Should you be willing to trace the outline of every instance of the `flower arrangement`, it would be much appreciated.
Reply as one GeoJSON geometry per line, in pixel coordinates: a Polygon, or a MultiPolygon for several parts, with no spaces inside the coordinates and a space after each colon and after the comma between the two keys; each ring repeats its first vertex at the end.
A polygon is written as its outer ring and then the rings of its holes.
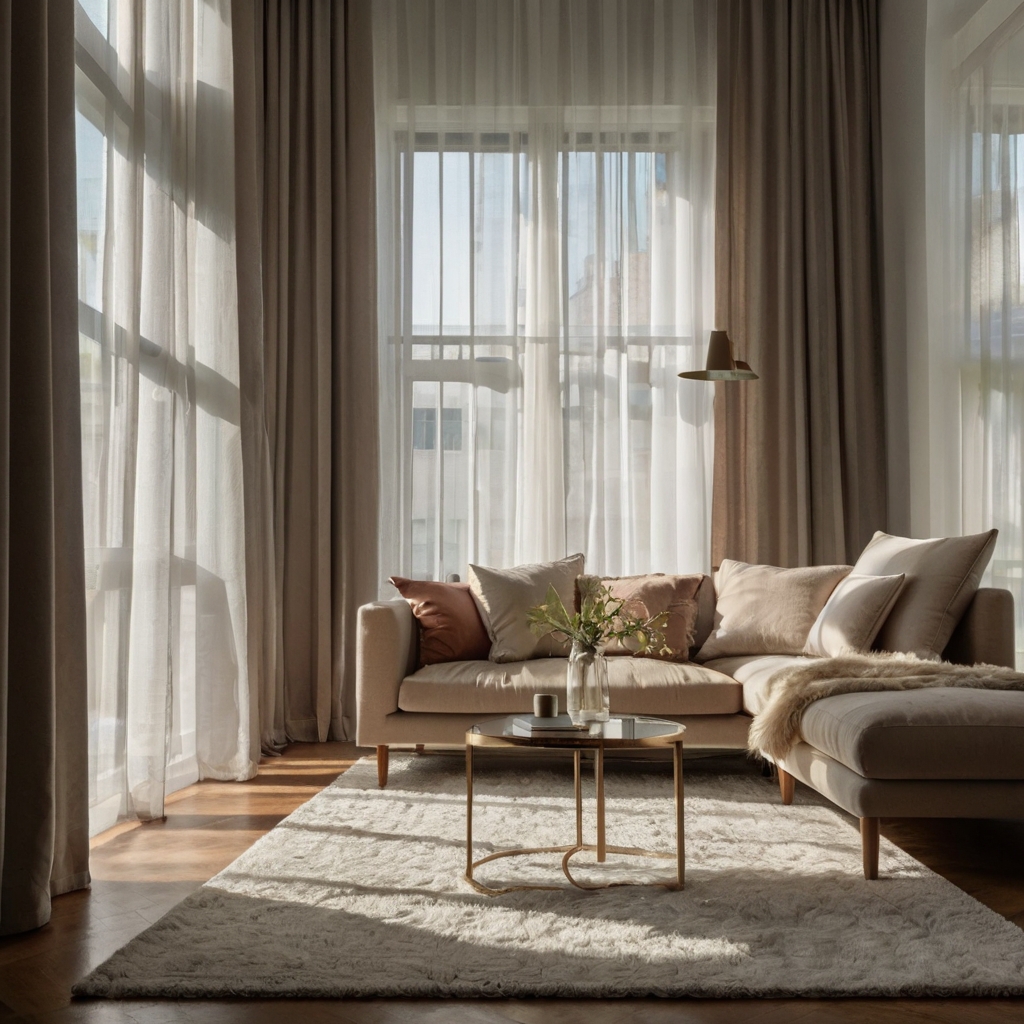
{"type": "Polygon", "coordinates": [[[669,612],[647,617],[644,605],[630,608],[626,601],[615,598],[608,587],[593,577],[581,577],[578,584],[580,589],[580,611],[570,614],[553,586],[549,586],[545,601],[529,610],[527,616],[531,631],[538,636],[557,634],[589,651],[597,651],[614,640],[639,653],[651,651],[663,655],[672,653],[665,641],[664,631],[669,612]]]}

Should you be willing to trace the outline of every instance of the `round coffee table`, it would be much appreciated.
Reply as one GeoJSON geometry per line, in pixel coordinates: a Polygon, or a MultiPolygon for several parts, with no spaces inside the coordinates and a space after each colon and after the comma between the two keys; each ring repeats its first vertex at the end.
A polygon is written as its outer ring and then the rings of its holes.
{"type": "Polygon", "coordinates": [[[529,884],[492,888],[476,881],[473,870],[486,863],[501,858],[541,853],[562,853],[562,870],[569,882],[580,889],[601,889],[619,885],[640,884],[657,884],[673,889],[684,888],[684,852],[683,745],[685,726],[677,722],[637,716],[612,716],[609,721],[592,723],[587,729],[570,733],[517,735],[512,725],[518,716],[513,715],[478,724],[466,732],[467,826],[467,854],[465,878],[476,891],[492,896],[523,890],[557,890],[562,886],[529,884]],[[574,757],[576,843],[564,846],[508,849],[474,860],[472,848],[473,777],[474,753],[477,748],[502,749],[522,747],[572,750],[574,757]],[[675,853],[606,845],[605,829],[604,750],[609,749],[639,749],[672,745],[673,751],[675,807],[677,840],[675,853]],[[604,862],[608,853],[676,859],[676,880],[656,883],[618,882],[591,884],[575,880],[569,869],[570,858],[582,851],[593,851],[599,863],[604,862]],[[586,749],[594,750],[597,844],[583,844],[581,754],[586,749]]]}

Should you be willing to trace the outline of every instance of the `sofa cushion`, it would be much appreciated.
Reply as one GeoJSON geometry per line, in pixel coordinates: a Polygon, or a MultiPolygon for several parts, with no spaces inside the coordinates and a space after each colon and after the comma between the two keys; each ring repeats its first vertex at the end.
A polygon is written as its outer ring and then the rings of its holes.
{"type": "Polygon", "coordinates": [[[521,565],[506,570],[469,564],[468,571],[470,588],[492,642],[490,661],[501,663],[551,656],[566,656],[570,645],[550,634],[539,637],[530,630],[526,612],[545,601],[549,585],[553,586],[566,609],[572,610],[576,577],[584,571],[584,555],[578,554],[553,562],[521,565]]]}
{"type": "Polygon", "coordinates": [[[800,654],[813,624],[838,582],[850,572],[850,567],[839,565],[786,569],[765,565],[754,565],[727,559],[722,562],[715,581],[717,596],[713,630],[698,655],[698,660],[705,662],[717,658],[746,655],[800,654]]]}
{"type": "Polygon", "coordinates": [[[884,576],[862,575],[852,573],[839,582],[815,621],[802,652],[814,656],[840,657],[846,654],[868,652],[876,636],[897,599],[905,583],[905,575],[884,576]]]}
{"type": "Polygon", "coordinates": [[[997,531],[993,530],[970,536],[920,540],[894,536],[877,531],[859,557],[853,571],[858,574],[875,575],[906,574],[905,585],[875,640],[875,649],[894,652],[911,653],[923,658],[938,659],[973,597],[996,543],[997,531]]]}
{"type": "Polygon", "coordinates": [[[576,609],[580,610],[581,594],[591,592],[587,588],[598,590],[603,584],[615,600],[623,602],[622,613],[636,618],[647,619],[666,614],[664,632],[665,644],[672,653],[664,655],[651,651],[635,655],[636,641],[631,647],[621,641],[612,641],[605,649],[606,655],[647,657],[680,662],[688,662],[698,611],[696,596],[704,578],[702,574],[686,575],[669,575],[658,573],[624,577],[602,577],[582,575],[576,579],[576,609]]]}
{"type": "Polygon", "coordinates": [[[814,659],[798,655],[761,655],[759,656],[742,656],[718,659],[704,663],[704,667],[732,677],[742,686],[743,702],[743,710],[752,715],[757,714],[764,706],[767,700],[768,682],[777,671],[794,665],[805,664],[814,659]]]}
{"type": "MultiPolygon", "coordinates": [[[[555,693],[564,704],[567,659],[544,658],[498,665],[488,661],[453,662],[428,666],[403,679],[399,693],[398,709],[413,712],[451,712],[496,715],[530,711],[535,693],[555,693]]],[[[735,680],[706,666],[624,657],[607,659],[612,713],[689,715],[738,713],[741,706],[741,687],[735,680]]]]}
{"type": "Polygon", "coordinates": [[[1024,780],[1024,692],[944,687],[912,690],[841,694],[816,701],[804,712],[800,732],[806,742],[867,779],[991,780],[1024,780]]]}
{"type": "Polygon", "coordinates": [[[470,660],[488,657],[491,643],[468,584],[413,580],[393,575],[389,580],[408,602],[419,627],[419,666],[458,660],[470,660]]]}

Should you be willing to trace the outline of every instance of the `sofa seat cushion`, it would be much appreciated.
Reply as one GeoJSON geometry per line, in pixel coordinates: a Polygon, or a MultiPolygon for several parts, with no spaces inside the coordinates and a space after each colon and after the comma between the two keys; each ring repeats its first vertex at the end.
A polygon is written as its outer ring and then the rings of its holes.
{"type": "Polygon", "coordinates": [[[799,655],[748,655],[716,659],[705,663],[705,667],[732,677],[742,686],[743,700],[743,710],[752,715],[757,714],[764,706],[767,700],[768,682],[777,671],[795,665],[807,664],[814,659],[799,655]]]}
{"type": "Polygon", "coordinates": [[[944,687],[913,690],[841,694],[816,701],[805,710],[800,726],[804,741],[867,779],[1024,780],[1024,692],[944,687]]]}
{"type": "MultiPolygon", "coordinates": [[[[559,695],[560,710],[564,710],[567,658],[546,658],[498,665],[488,661],[454,662],[427,666],[402,680],[398,703],[401,711],[482,714],[506,714],[531,711],[534,693],[551,693],[559,695]]],[[[662,715],[732,714],[741,711],[741,686],[733,679],[706,666],[628,657],[607,658],[612,713],[662,715]]]]}

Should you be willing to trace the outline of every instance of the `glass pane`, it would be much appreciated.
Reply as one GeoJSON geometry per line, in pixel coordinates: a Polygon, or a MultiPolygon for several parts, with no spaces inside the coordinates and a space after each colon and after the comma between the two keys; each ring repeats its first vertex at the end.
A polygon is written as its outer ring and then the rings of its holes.
{"type": "Polygon", "coordinates": [[[105,38],[108,33],[108,0],[78,0],[84,12],[89,19],[96,27],[105,38]]]}
{"type": "Polygon", "coordinates": [[[509,335],[514,334],[515,302],[513,216],[513,159],[511,153],[480,153],[475,156],[475,201],[474,274],[475,332],[478,336],[509,335]]]}
{"type": "Polygon", "coordinates": [[[436,555],[438,499],[437,495],[438,456],[436,439],[439,386],[436,382],[414,382],[412,386],[412,408],[413,438],[411,490],[408,512],[411,523],[411,575],[419,579],[436,579],[437,562],[436,555]]]}
{"type": "Polygon", "coordinates": [[[441,210],[440,205],[440,154],[416,152],[414,156],[412,226],[412,330],[414,334],[438,335],[440,329],[441,210]]]}
{"type": "Polygon", "coordinates": [[[76,167],[78,224],[79,299],[94,309],[101,308],[100,285],[102,277],[103,245],[103,226],[105,222],[106,191],[105,186],[106,141],[103,135],[80,111],[76,111],[76,167]]]}
{"type": "Polygon", "coordinates": [[[472,256],[472,242],[470,230],[471,192],[470,182],[471,154],[460,152],[443,154],[443,238],[442,261],[443,283],[443,333],[447,335],[470,334],[470,312],[471,304],[470,267],[472,256]]]}

